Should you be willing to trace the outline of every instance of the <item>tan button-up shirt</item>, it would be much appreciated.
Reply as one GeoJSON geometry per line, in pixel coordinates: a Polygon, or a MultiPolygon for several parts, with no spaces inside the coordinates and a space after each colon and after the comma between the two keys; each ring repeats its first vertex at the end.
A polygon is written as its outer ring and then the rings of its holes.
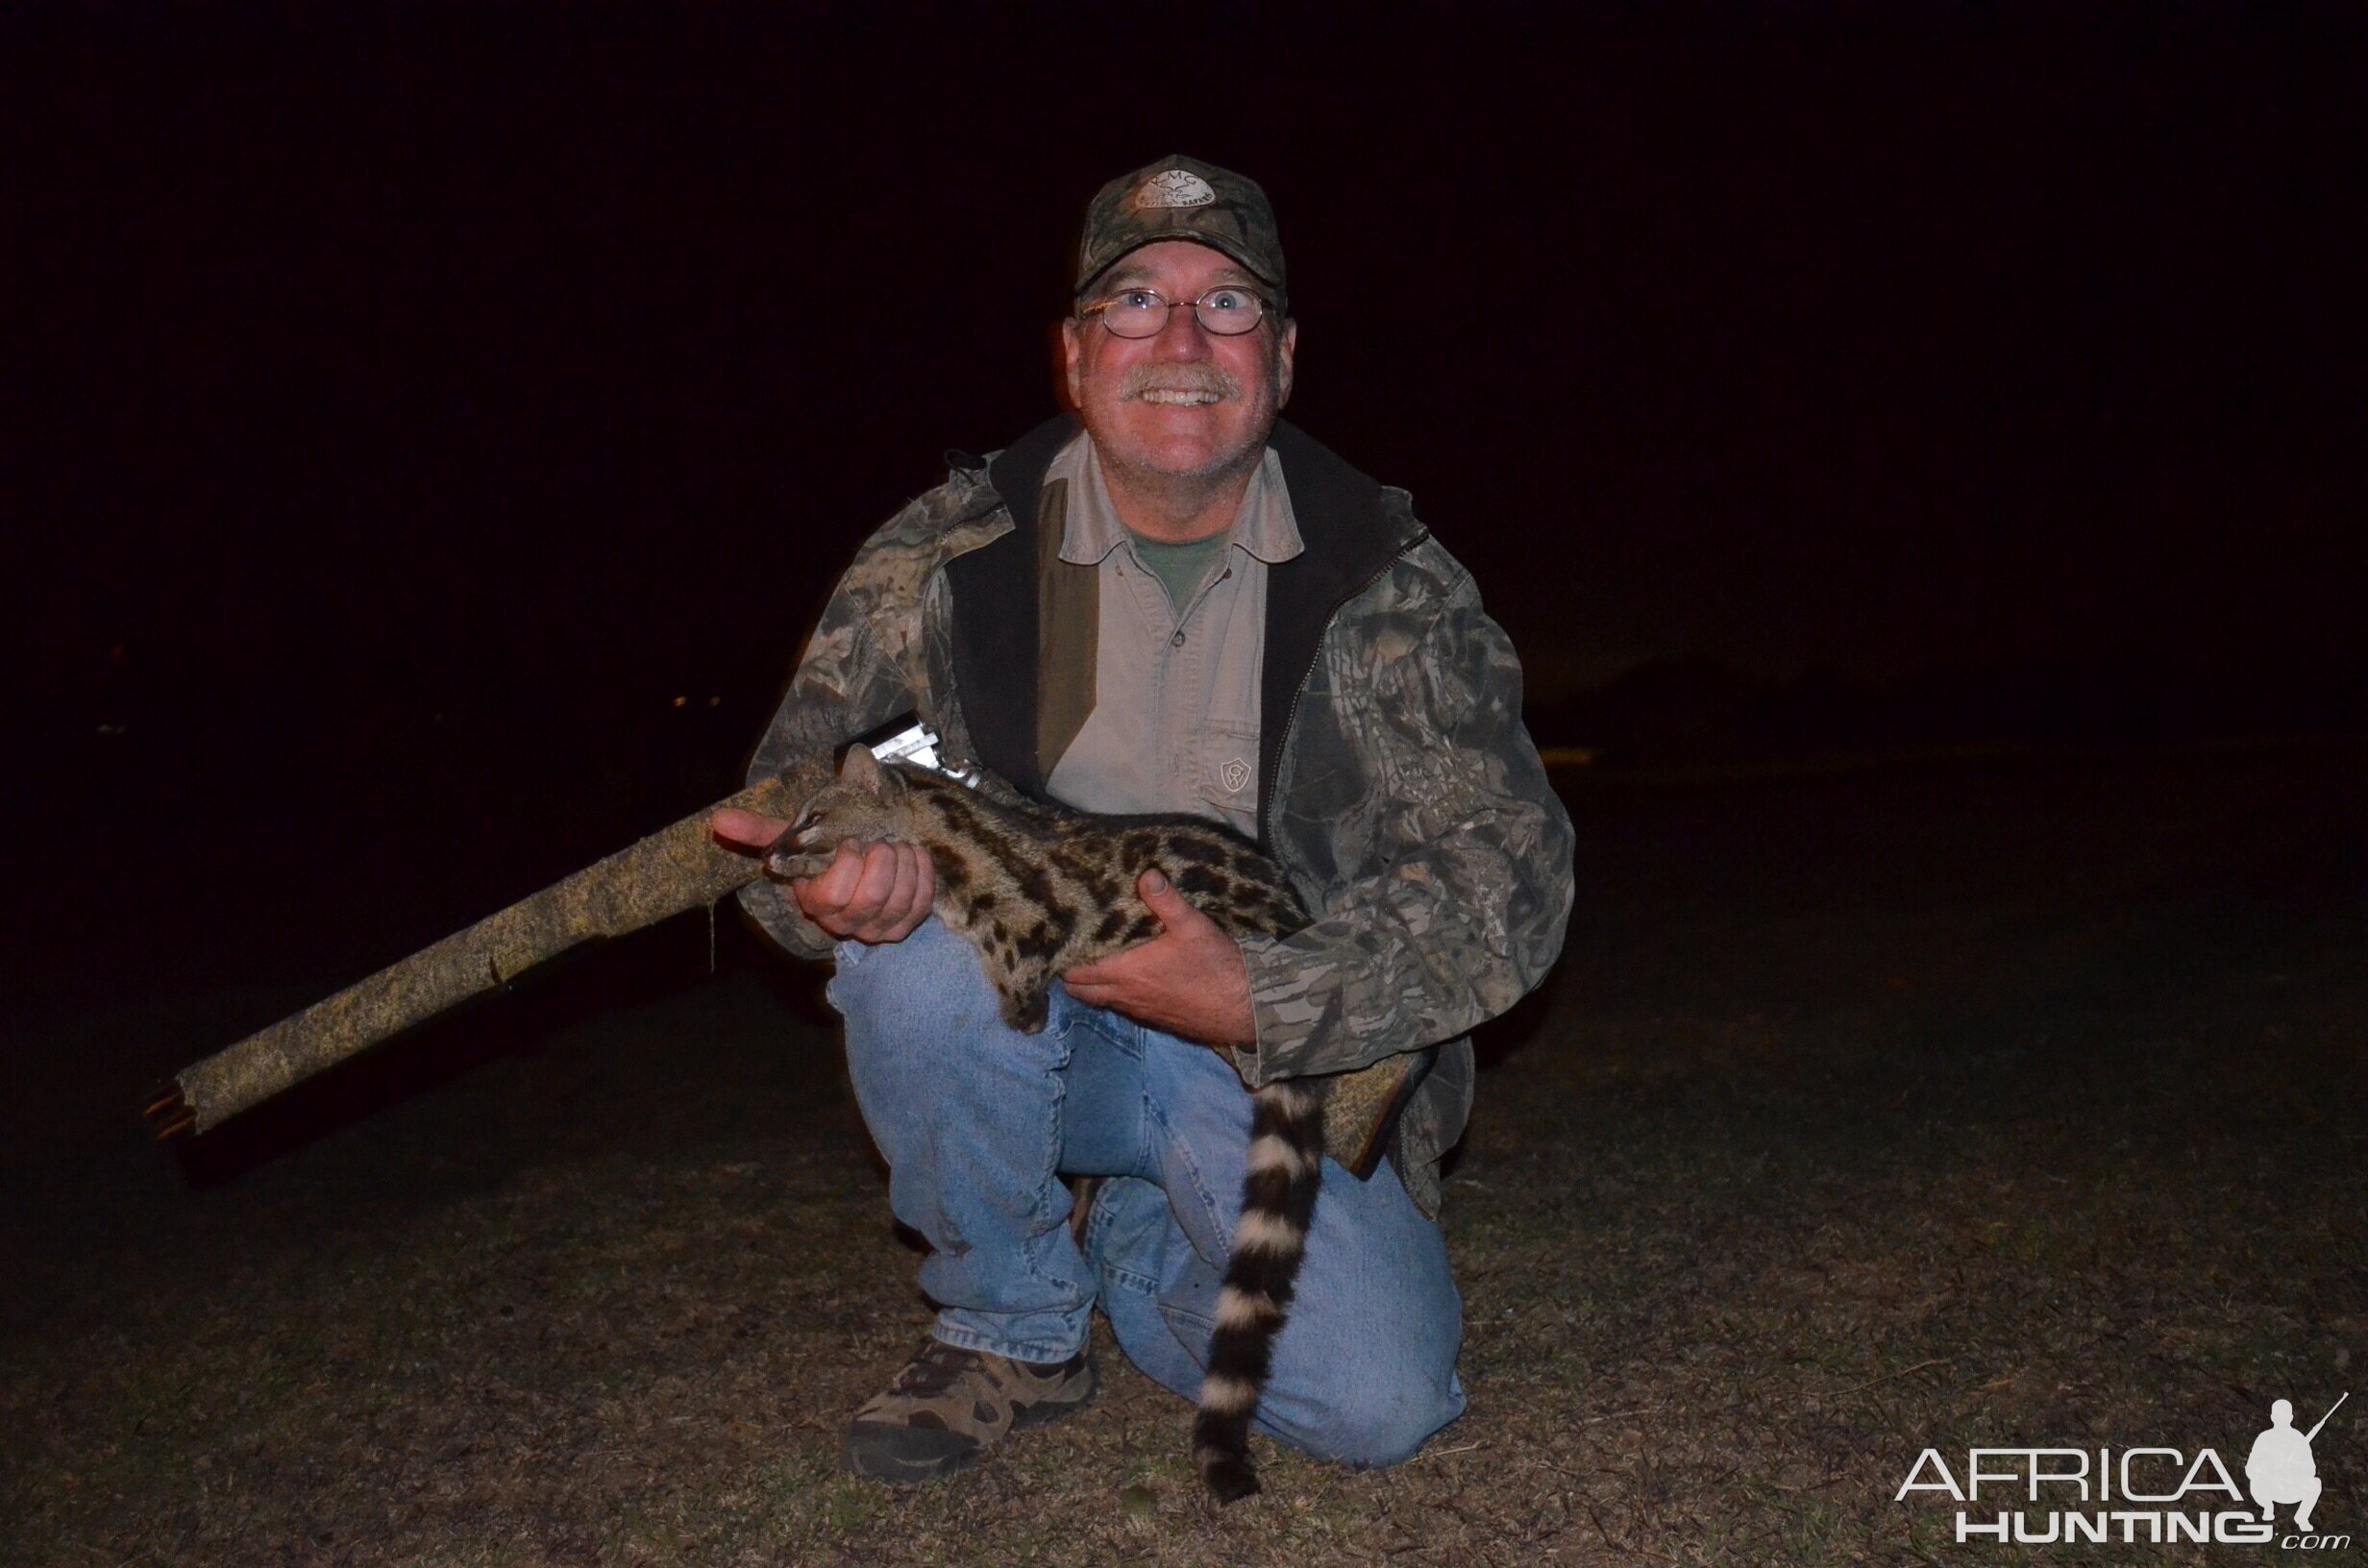
{"type": "Polygon", "coordinates": [[[1254,839],[1258,824],[1260,701],[1269,565],[1290,559],[1304,550],[1277,454],[1270,448],[1253,473],[1218,564],[1178,614],[1161,580],[1142,561],[1111,501],[1090,436],[1081,431],[1052,459],[1044,483],[1066,491],[1060,562],[1092,575],[1090,593],[1063,593],[1071,614],[1094,617],[1090,709],[1082,701],[1089,683],[1076,681],[1075,730],[1047,778],[1051,795],[1075,808],[1101,813],[1183,812],[1217,820],[1254,839]]]}

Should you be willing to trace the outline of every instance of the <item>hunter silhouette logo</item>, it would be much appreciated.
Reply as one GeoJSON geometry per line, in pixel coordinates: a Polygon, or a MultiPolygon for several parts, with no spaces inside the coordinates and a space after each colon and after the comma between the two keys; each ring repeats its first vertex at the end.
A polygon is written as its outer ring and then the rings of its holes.
{"type": "Polygon", "coordinates": [[[2323,1491],[2311,1445],[2350,1395],[2346,1390],[2307,1432],[2295,1430],[2293,1404],[2282,1397],[2271,1404],[2271,1425],[2255,1438],[2245,1461],[2242,1489],[2216,1450],[2207,1447],[2189,1454],[2168,1446],[2097,1448],[2000,1446],[1968,1448],[1959,1471],[1936,1449],[1926,1447],[1911,1467],[1893,1501],[1905,1504],[1914,1493],[1942,1493],[1957,1504],[1955,1539],[2032,1546],[2115,1542],[2250,1544],[2308,1551],[2343,1550],[2353,1544],[2350,1534],[2316,1534],[2312,1514],[2323,1491]],[[2290,1531],[2281,1533],[2274,1520],[2280,1507],[2293,1507],[2290,1531]]]}
{"type": "Polygon", "coordinates": [[[2312,1531],[2311,1511],[2321,1494],[2322,1484],[2317,1477],[2311,1444],[2325,1424],[2349,1397],[2348,1389],[2306,1434],[2294,1432],[2292,1402],[2280,1398],[2272,1406],[2272,1426],[2257,1437],[2245,1466],[2247,1483],[2265,1522],[2272,1519],[2278,1505],[2296,1505],[2293,1527],[2304,1533],[2312,1531]]]}

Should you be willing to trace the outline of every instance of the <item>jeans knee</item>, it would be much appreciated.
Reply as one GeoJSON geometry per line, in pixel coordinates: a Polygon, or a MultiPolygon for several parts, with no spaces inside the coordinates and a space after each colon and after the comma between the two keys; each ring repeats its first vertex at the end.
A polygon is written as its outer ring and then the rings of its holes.
{"type": "Polygon", "coordinates": [[[1411,1458],[1428,1436],[1464,1413],[1464,1388],[1454,1375],[1454,1352],[1441,1364],[1414,1358],[1342,1358],[1336,1376],[1327,1376],[1317,1389],[1303,1384],[1262,1408],[1262,1412],[1293,1445],[1344,1464],[1386,1467],[1411,1458]]]}
{"type": "Polygon", "coordinates": [[[1430,1435],[1462,1414],[1465,1400],[1451,1374],[1443,1389],[1425,1376],[1413,1375],[1396,1379],[1367,1376],[1349,1380],[1320,1402],[1299,1442],[1312,1451],[1344,1463],[1385,1468],[1409,1458],[1430,1435]]]}
{"type": "Polygon", "coordinates": [[[902,1030],[925,1018],[956,1019],[974,1003],[992,1004],[992,996],[974,949],[932,918],[899,942],[870,944],[851,941],[840,943],[835,954],[835,970],[825,992],[832,1007],[851,1023],[876,1022],[902,1030]]]}
{"type": "Polygon", "coordinates": [[[852,1008],[869,1007],[882,997],[910,988],[909,976],[928,965],[930,939],[924,935],[931,923],[926,921],[904,939],[896,943],[867,943],[851,939],[840,942],[833,951],[833,972],[826,990],[829,1001],[844,1015],[852,1008]]]}

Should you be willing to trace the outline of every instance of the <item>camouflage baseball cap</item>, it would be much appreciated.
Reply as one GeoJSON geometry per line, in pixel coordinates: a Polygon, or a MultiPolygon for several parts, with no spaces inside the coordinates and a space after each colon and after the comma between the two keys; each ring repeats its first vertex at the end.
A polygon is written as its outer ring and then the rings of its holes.
{"type": "Polygon", "coordinates": [[[1080,289],[1125,254],[1147,244],[1169,239],[1190,240],[1220,250],[1281,293],[1286,283],[1284,260],[1272,209],[1262,188],[1250,179],[1197,159],[1177,156],[1161,159],[1103,185],[1088,208],[1081,238],[1075,287],[1080,289]]]}

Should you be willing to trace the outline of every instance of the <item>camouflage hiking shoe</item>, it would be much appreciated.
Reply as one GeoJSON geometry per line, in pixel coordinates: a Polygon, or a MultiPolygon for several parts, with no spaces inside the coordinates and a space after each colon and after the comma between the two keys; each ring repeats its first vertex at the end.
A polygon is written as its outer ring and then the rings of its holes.
{"type": "Polygon", "coordinates": [[[1010,1431],[1053,1420],[1083,1407],[1096,1389],[1095,1370],[1085,1350],[1059,1363],[1031,1363],[951,1346],[929,1338],[889,1387],[857,1410],[843,1443],[843,1466],[855,1474],[893,1484],[920,1482],[972,1466],[984,1449],[1010,1431]]]}

